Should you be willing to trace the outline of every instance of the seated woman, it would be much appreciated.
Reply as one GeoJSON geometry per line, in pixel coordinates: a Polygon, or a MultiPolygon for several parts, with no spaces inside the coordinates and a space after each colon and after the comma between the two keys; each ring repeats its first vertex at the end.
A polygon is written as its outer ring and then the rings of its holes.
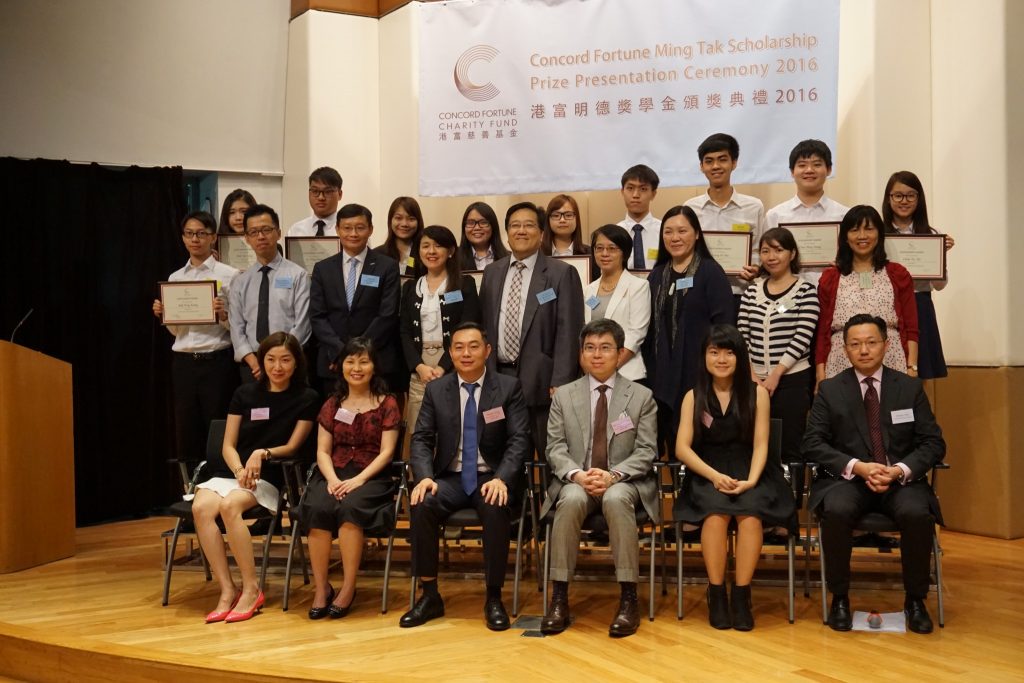
{"type": "Polygon", "coordinates": [[[761,551],[764,524],[786,527],[792,533],[796,532],[795,503],[779,463],[767,463],[770,405],[768,391],[752,381],[746,343],[736,328],[730,325],[713,325],[703,343],[704,366],[698,374],[696,386],[683,398],[676,454],[686,467],[681,494],[676,504],[675,518],[701,527],[701,546],[709,581],[707,597],[710,623],[716,629],[752,630],[754,623],[751,607],[750,583],[761,551]],[[735,519],[737,532],[735,582],[730,603],[724,583],[727,555],[729,520],[735,519]]]}
{"type": "Polygon", "coordinates": [[[210,566],[220,585],[221,595],[216,609],[207,615],[206,623],[245,621],[264,605],[264,595],[259,586],[253,555],[252,539],[241,514],[258,504],[275,512],[283,473],[276,467],[263,468],[264,462],[293,455],[302,445],[310,433],[319,402],[318,395],[306,385],[305,358],[298,340],[286,332],[275,332],[264,339],[256,353],[261,376],[257,382],[242,385],[234,392],[228,410],[221,460],[207,462],[212,477],[198,486],[192,508],[197,535],[210,566]],[[241,573],[242,589],[238,590],[230,572],[221,532],[216,523],[218,515],[224,524],[228,543],[241,573]]]}
{"type": "Polygon", "coordinates": [[[388,468],[395,452],[401,415],[397,401],[388,391],[384,379],[375,373],[376,355],[369,338],[357,337],[347,341],[334,364],[340,370],[337,388],[320,409],[317,456],[318,471],[306,492],[299,513],[308,534],[309,555],[315,582],[315,595],[309,613],[310,619],[341,618],[349,612],[355,598],[356,580],[364,543],[364,530],[389,530],[394,524],[393,509],[394,489],[388,468]],[[344,575],[341,591],[336,593],[328,578],[328,568],[333,534],[338,535],[344,575]]]}

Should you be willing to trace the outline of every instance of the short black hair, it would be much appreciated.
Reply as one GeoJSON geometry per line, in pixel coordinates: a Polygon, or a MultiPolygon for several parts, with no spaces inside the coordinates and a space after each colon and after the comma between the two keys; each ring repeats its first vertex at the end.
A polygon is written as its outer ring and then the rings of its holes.
{"type": "Polygon", "coordinates": [[[715,133],[706,138],[699,146],[697,151],[699,160],[703,161],[704,156],[708,154],[723,151],[727,151],[730,157],[733,161],[737,160],[739,156],[739,145],[737,140],[733,136],[723,133],[715,133]]]}
{"type": "Polygon", "coordinates": [[[208,232],[215,233],[217,228],[215,219],[208,211],[192,211],[185,216],[182,220],[180,226],[181,231],[183,232],[187,222],[191,220],[195,220],[201,223],[208,232]]]}
{"type": "Polygon", "coordinates": [[[854,326],[868,324],[872,324],[877,327],[883,340],[887,340],[887,325],[884,319],[880,317],[865,313],[855,315],[848,319],[843,328],[843,340],[846,341],[850,329],[854,326]]]}
{"type": "Polygon", "coordinates": [[[341,189],[343,180],[338,171],[331,167],[325,166],[316,169],[309,175],[308,182],[310,183],[317,181],[330,187],[341,189]]]}
{"type": "Polygon", "coordinates": [[[631,167],[624,172],[621,179],[621,187],[624,188],[627,182],[631,180],[635,180],[650,185],[652,190],[657,190],[660,180],[656,172],[646,165],[640,164],[631,167]]]}
{"type": "Polygon", "coordinates": [[[604,318],[589,321],[581,330],[579,339],[581,348],[587,337],[608,334],[612,336],[616,344],[616,349],[622,349],[625,344],[625,333],[621,325],[611,318],[604,318]]]}
{"type": "Polygon", "coordinates": [[[869,205],[856,205],[848,210],[840,224],[835,264],[843,276],[852,273],[854,256],[853,251],[849,244],[849,232],[865,223],[874,227],[878,235],[876,244],[872,254],[872,268],[877,271],[883,268],[888,262],[885,246],[885,232],[881,216],[875,208],[869,205]]]}
{"type": "Polygon", "coordinates": [[[814,139],[808,139],[800,142],[794,147],[790,154],[789,161],[789,168],[792,173],[798,160],[819,156],[824,162],[827,169],[831,170],[832,166],[832,154],[827,144],[820,140],[814,139]]]}
{"type": "Polygon", "coordinates": [[[456,332],[467,330],[478,330],[484,342],[489,344],[486,331],[482,324],[474,321],[463,321],[454,327],[451,333],[452,339],[456,332]]]}
{"type": "Polygon", "coordinates": [[[372,213],[367,207],[353,203],[342,206],[337,213],[336,224],[340,224],[341,220],[359,217],[365,217],[371,230],[373,226],[372,219],[372,213]]]}
{"type": "MultiPolygon", "coordinates": [[[[799,274],[801,267],[799,249],[795,239],[791,232],[787,228],[781,227],[775,227],[764,232],[759,240],[758,251],[767,243],[775,242],[782,249],[793,252],[793,256],[790,262],[789,267],[791,274],[799,274]]],[[[762,263],[759,267],[757,275],[761,277],[768,277],[768,272],[762,263]]]]}
{"type": "Polygon", "coordinates": [[[269,215],[275,228],[280,229],[280,224],[279,217],[275,210],[269,206],[264,204],[257,204],[247,209],[244,215],[243,226],[247,227],[249,218],[264,215],[269,215]]]}
{"type": "Polygon", "coordinates": [[[633,254],[633,240],[626,229],[616,224],[606,224],[596,229],[591,236],[591,253],[594,254],[597,236],[603,236],[617,246],[622,253],[623,269],[628,269],[628,263],[633,254]]]}
{"type": "Polygon", "coordinates": [[[510,206],[506,213],[504,225],[507,234],[510,220],[512,215],[519,210],[530,210],[536,213],[538,229],[543,230],[546,223],[544,210],[539,206],[531,202],[526,201],[517,203],[510,206]]]}

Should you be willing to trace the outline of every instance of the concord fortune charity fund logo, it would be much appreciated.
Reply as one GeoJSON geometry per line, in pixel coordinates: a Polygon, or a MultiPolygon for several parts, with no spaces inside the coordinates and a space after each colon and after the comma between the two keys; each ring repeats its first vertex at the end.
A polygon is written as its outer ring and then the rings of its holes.
{"type": "Polygon", "coordinates": [[[459,92],[470,101],[483,102],[492,99],[500,94],[500,90],[491,82],[480,85],[474,83],[469,76],[470,67],[477,61],[491,62],[500,53],[497,49],[488,45],[477,45],[468,49],[461,55],[456,63],[453,75],[455,84],[459,92]]]}

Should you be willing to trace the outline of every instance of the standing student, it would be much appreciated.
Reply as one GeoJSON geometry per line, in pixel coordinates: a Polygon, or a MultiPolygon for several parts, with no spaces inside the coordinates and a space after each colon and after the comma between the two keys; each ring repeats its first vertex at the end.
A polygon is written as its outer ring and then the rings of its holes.
{"type": "Polygon", "coordinates": [[[651,211],[651,203],[656,196],[660,180],[657,174],[646,165],[640,164],[626,170],[621,179],[621,192],[626,210],[626,217],[618,224],[629,232],[633,241],[633,252],[630,256],[628,268],[632,270],[648,270],[654,267],[657,260],[661,221],[654,217],[651,211]]]}
{"type": "MultiPolygon", "coordinates": [[[[206,436],[211,419],[222,419],[239,380],[233,357],[228,324],[227,302],[232,280],[239,274],[237,270],[216,260],[212,254],[216,227],[213,217],[208,212],[198,211],[187,215],[181,223],[182,240],[189,254],[186,264],[167,278],[171,282],[213,280],[218,281],[218,292],[214,302],[214,309],[220,322],[212,325],[169,325],[165,328],[173,335],[172,378],[178,460],[197,461],[203,459],[206,436]]],[[[153,314],[160,318],[164,311],[159,298],[152,305],[153,314]]]]}
{"type": "Polygon", "coordinates": [[[509,252],[501,239],[498,229],[498,220],[494,211],[489,205],[483,202],[474,202],[467,206],[462,219],[462,231],[459,249],[460,267],[465,271],[482,271],[488,265],[507,256],[509,252]]]}
{"type": "MultiPolygon", "coordinates": [[[[882,203],[882,217],[886,232],[894,234],[937,234],[936,230],[930,225],[922,182],[910,171],[901,171],[893,174],[887,182],[882,203]]],[[[939,291],[945,288],[947,280],[914,280],[919,332],[918,357],[918,376],[922,379],[932,379],[944,377],[948,374],[941,343],[936,314],[932,300],[932,291],[939,291]]],[[[951,236],[945,235],[945,250],[951,249],[955,243],[951,236]]]]}
{"type": "Polygon", "coordinates": [[[223,203],[217,233],[229,235],[243,235],[245,231],[244,222],[244,216],[246,211],[257,203],[252,194],[245,189],[235,189],[227,195],[223,203]]]}
{"type": "Polygon", "coordinates": [[[583,240],[580,214],[577,202],[571,195],[559,194],[552,198],[547,207],[547,215],[548,221],[545,226],[542,241],[542,250],[545,255],[552,256],[562,256],[585,255],[590,253],[590,249],[583,240]]]}
{"type": "Polygon", "coordinates": [[[339,204],[343,194],[342,189],[342,179],[338,171],[330,167],[325,166],[315,169],[308,178],[309,185],[308,189],[309,203],[314,214],[295,223],[289,228],[287,235],[291,237],[330,236],[337,221],[336,216],[339,204]]]}
{"type": "Polygon", "coordinates": [[[277,213],[269,206],[258,204],[249,209],[245,215],[246,241],[256,254],[256,262],[236,278],[230,292],[229,318],[235,360],[241,364],[242,382],[251,382],[262,377],[256,353],[262,340],[273,332],[284,331],[296,337],[302,345],[311,337],[309,313],[310,278],[303,268],[281,256],[278,249],[281,232],[277,213]]]}
{"type": "Polygon", "coordinates": [[[383,245],[376,247],[374,251],[387,255],[397,262],[400,275],[414,276],[420,274],[422,267],[416,248],[416,244],[422,234],[424,226],[422,214],[419,204],[414,198],[405,196],[394,199],[388,211],[388,233],[383,245]]]}

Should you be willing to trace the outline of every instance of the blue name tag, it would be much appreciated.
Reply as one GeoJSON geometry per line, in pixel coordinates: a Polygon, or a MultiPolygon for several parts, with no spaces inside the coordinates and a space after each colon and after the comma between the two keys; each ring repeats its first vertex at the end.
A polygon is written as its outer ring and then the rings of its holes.
{"type": "Polygon", "coordinates": [[[293,278],[289,277],[276,277],[274,281],[274,285],[276,289],[291,289],[293,285],[293,278]]]}
{"type": "Polygon", "coordinates": [[[463,294],[461,290],[457,290],[453,291],[444,293],[443,299],[444,303],[449,304],[460,302],[464,300],[463,294]]]}
{"type": "Polygon", "coordinates": [[[600,302],[600,299],[595,295],[586,300],[586,305],[592,309],[596,309],[600,302]]]}
{"type": "Polygon", "coordinates": [[[676,281],[676,291],[688,289],[693,287],[693,277],[687,277],[685,278],[678,278],[676,281]]]}
{"type": "Polygon", "coordinates": [[[375,275],[367,274],[362,274],[360,280],[360,284],[364,286],[376,288],[379,287],[380,277],[375,275]]]}
{"type": "Polygon", "coordinates": [[[549,288],[541,292],[536,295],[538,302],[542,305],[555,300],[557,297],[556,293],[553,288],[549,288]]]}

